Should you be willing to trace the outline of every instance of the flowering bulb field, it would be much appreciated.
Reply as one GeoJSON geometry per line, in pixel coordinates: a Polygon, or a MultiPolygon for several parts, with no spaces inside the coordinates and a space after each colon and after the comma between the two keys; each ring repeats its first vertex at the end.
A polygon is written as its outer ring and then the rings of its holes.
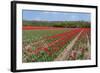
{"type": "Polygon", "coordinates": [[[82,60],[91,59],[91,41],[90,32],[91,32],[90,28],[61,28],[51,27],[53,28],[45,27],[46,28],[42,27],[43,28],[37,27],[25,27],[23,28],[23,32],[22,37],[23,35],[22,44],[23,45],[22,48],[23,48],[22,51],[23,51],[22,53],[23,59],[22,57],[23,62],[40,62],[51,61],[55,61],[72,60],[82,60]]]}

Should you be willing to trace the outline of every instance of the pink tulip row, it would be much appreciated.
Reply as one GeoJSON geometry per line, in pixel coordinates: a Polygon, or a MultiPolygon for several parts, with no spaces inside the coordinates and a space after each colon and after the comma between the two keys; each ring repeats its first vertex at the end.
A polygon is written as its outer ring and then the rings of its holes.
{"type": "Polygon", "coordinates": [[[73,50],[71,50],[71,52],[69,53],[69,59],[71,59],[71,60],[76,60],[78,58],[79,55],[81,55],[82,56],[83,55],[83,57],[78,59],[88,59],[89,57],[88,55],[86,56],[86,54],[89,54],[89,50],[88,49],[91,49],[87,47],[87,40],[89,40],[86,36],[90,37],[90,31],[91,29],[90,28],[85,28],[85,29],[83,29],[83,32],[80,35],[73,48],[73,50]],[[86,45],[84,46],[84,45],[86,45]],[[89,35],[88,34],[89,34],[89,35]],[[81,44],[80,44],[81,43],[81,44]],[[87,53],[86,52],[87,52],[87,53]],[[79,54],[80,53],[80,54],[79,54]]]}

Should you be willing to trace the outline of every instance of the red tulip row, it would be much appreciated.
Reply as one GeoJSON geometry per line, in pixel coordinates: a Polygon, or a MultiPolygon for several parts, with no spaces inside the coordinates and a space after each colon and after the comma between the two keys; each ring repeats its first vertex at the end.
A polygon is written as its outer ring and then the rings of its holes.
{"type": "Polygon", "coordinates": [[[71,29],[71,31],[67,32],[66,32],[52,36],[51,36],[47,38],[44,39],[51,40],[55,38],[59,37],[59,39],[53,41],[47,44],[47,46],[39,47],[35,50],[32,51],[32,53],[37,54],[42,50],[45,50],[43,51],[47,52],[48,55],[50,55],[57,51],[61,50],[59,49],[61,48],[65,45],[66,45],[68,41],[72,40],[82,29],[80,28],[74,28],[76,29],[71,29]],[[51,48],[51,50],[47,49],[50,48],[51,48]]]}
{"type": "Polygon", "coordinates": [[[64,44],[65,46],[68,42],[69,41],[72,39],[74,38],[72,37],[74,37],[81,31],[79,30],[71,30],[70,32],[64,33],[64,35],[59,39],[52,42],[47,45],[52,48],[52,52],[50,53],[56,52],[54,51],[59,51],[60,49],[64,47],[64,44]]]}

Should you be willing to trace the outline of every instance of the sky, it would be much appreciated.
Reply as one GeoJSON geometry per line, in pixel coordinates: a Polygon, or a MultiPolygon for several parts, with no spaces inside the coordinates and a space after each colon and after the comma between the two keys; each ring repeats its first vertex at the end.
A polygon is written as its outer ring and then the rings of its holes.
{"type": "Polygon", "coordinates": [[[39,21],[37,20],[42,21],[86,21],[90,22],[91,20],[91,14],[89,13],[85,13],[71,12],[55,12],[51,11],[53,12],[49,11],[43,11],[29,10],[23,10],[22,16],[23,14],[22,18],[23,16],[23,20],[31,20],[29,21],[34,20],[35,20],[39,21]]]}

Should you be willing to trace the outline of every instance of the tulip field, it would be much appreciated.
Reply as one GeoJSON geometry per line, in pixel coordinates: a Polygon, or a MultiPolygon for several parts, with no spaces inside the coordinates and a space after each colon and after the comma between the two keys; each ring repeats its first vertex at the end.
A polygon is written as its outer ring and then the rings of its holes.
{"type": "Polygon", "coordinates": [[[67,60],[65,61],[74,60],[84,60],[91,59],[91,29],[89,28],[63,28],[57,27],[59,28],[53,27],[36,27],[32,26],[34,27],[23,27],[22,37],[23,35],[22,42],[22,61],[26,63],[29,62],[40,62],[57,61],[62,61],[67,60]]]}

